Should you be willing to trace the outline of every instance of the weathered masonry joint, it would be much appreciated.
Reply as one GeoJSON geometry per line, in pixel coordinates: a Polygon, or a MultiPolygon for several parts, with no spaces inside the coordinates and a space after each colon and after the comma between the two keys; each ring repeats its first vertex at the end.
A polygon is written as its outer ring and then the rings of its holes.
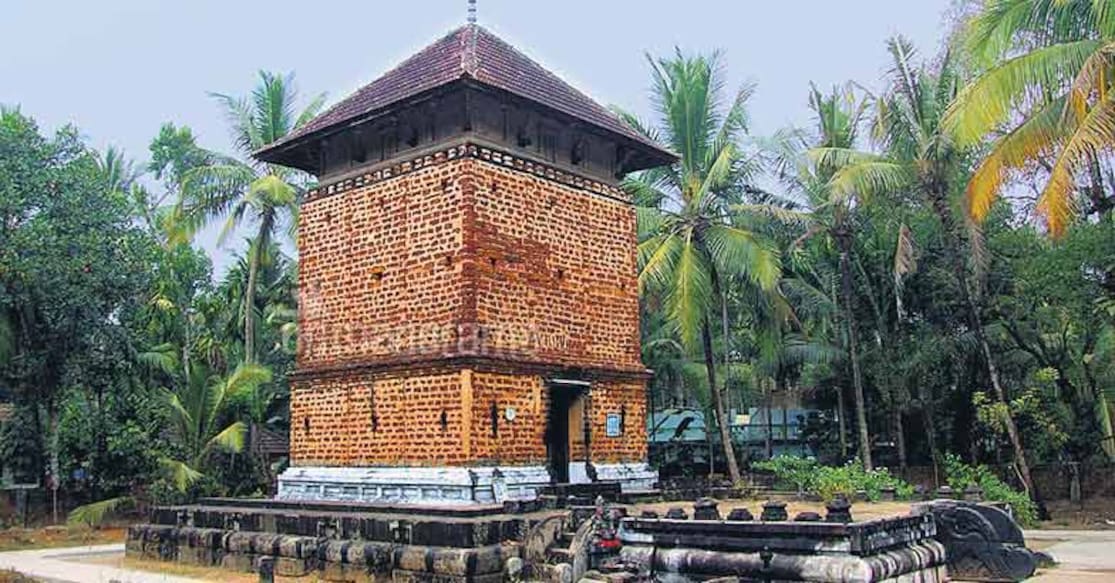
{"type": "Polygon", "coordinates": [[[279,499],[473,505],[534,498],[547,484],[619,481],[627,491],[651,489],[658,476],[646,466],[645,399],[647,372],[640,360],[634,209],[617,182],[626,173],[671,162],[674,157],[482,27],[469,25],[452,32],[258,155],[261,159],[306,170],[322,181],[303,204],[299,228],[300,336],[291,405],[291,468],[280,477],[279,499]]]}

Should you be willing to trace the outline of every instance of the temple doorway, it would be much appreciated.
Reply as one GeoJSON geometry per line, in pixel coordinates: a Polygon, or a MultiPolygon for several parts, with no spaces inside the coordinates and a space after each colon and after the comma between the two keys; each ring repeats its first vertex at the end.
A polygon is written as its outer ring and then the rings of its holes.
{"type": "Polygon", "coordinates": [[[548,463],[551,479],[555,483],[580,482],[587,451],[587,437],[585,419],[589,388],[589,383],[583,381],[553,380],[547,384],[550,405],[547,419],[546,442],[548,463]],[[573,471],[571,476],[571,466],[576,466],[573,471]]]}

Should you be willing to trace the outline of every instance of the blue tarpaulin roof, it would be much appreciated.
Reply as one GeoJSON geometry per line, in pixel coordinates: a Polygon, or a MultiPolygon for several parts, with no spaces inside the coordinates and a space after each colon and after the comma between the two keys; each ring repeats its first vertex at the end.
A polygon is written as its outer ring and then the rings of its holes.
{"type": "Polygon", "coordinates": [[[701,410],[689,408],[670,408],[653,412],[648,418],[648,431],[650,441],[658,443],[673,442],[702,442],[706,441],[704,416],[701,410]]]}

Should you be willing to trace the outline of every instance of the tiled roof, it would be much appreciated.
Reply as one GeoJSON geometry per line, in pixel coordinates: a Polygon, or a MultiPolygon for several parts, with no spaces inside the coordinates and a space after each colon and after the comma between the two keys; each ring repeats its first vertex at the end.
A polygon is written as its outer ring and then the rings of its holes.
{"type": "Polygon", "coordinates": [[[288,436],[285,432],[281,433],[263,427],[259,427],[258,439],[260,452],[266,455],[287,455],[290,449],[288,436]]]}
{"type": "Polygon", "coordinates": [[[382,76],[336,104],[297,130],[260,151],[259,155],[320,131],[334,127],[448,83],[467,78],[517,95],[628,138],[671,157],[662,147],[634,130],[614,114],[484,28],[472,23],[457,29],[422,50],[382,76]]]}

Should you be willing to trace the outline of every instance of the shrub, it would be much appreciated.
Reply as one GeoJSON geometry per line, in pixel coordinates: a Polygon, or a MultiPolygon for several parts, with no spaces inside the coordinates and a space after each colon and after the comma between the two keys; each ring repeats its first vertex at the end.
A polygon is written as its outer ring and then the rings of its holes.
{"type": "Polygon", "coordinates": [[[1016,519],[1022,527],[1034,526],[1038,521],[1037,509],[1033,501],[1023,492],[1017,491],[1004,482],[986,466],[965,464],[956,454],[945,454],[944,466],[948,483],[953,490],[960,492],[974,484],[981,488],[985,500],[1005,503],[1009,505],[1016,519]]]}
{"type": "Polygon", "coordinates": [[[781,489],[793,489],[799,492],[807,492],[815,477],[815,473],[820,464],[813,458],[802,458],[782,455],[768,460],[752,463],[752,468],[773,473],[775,477],[775,487],[781,489]]]}
{"type": "Polygon", "coordinates": [[[810,492],[828,501],[840,493],[851,498],[857,491],[864,491],[868,499],[874,501],[880,500],[883,488],[894,487],[897,498],[911,498],[914,492],[913,487],[902,479],[889,473],[886,468],[880,468],[869,471],[863,469],[862,464],[857,460],[852,460],[841,466],[824,466],[811,459],[780,456],[770,460],[753,463],[752,468],[772,472],[775,476],[777,488],[791,486],[801,492],[810,492]]]}

